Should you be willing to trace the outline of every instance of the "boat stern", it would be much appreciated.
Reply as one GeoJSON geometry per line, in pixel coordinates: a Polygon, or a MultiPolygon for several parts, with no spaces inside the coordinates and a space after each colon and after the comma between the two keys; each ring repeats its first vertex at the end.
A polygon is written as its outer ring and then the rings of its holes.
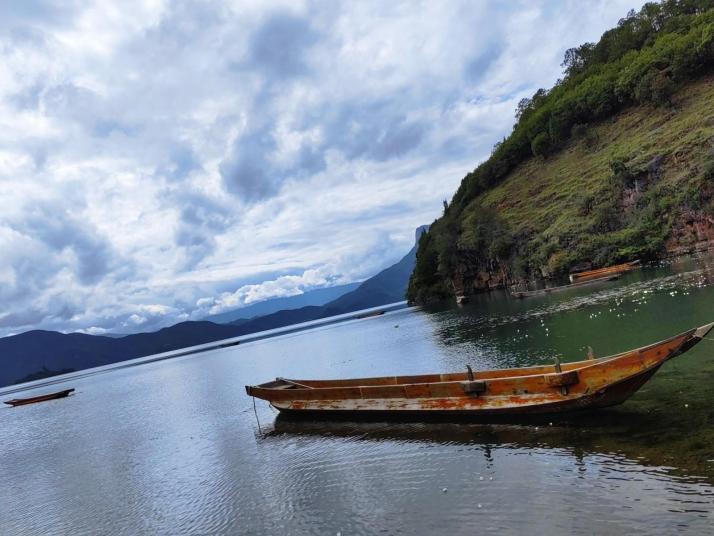
{"type": "Polygon", "coordinates": [[[287,389],[291,390],[308,387],[293,381],[282,378],[277,378],[273,381],[252,386],[247,384],[245,388],[247,395],[258,398],[270,401],[271,399],[270,394],[276,392],[280,392],[287,389]]]}
{"type": "Polygon", "coordinates": [[[254,397],[263,398],[261,395],[261,391],[264,389],[270,389],[274,387],[279,384],[277,380],[276,381],[268,382],[262,384],[254,385],[245,385],[246,395],[254,397]]]}
{"type": "Polygon", "coordinates": [[[696,329],[694,335],[695,338],[701,339],[705,338],[708,333],[714,329],[714,322],[707,324],[696,329]]]}

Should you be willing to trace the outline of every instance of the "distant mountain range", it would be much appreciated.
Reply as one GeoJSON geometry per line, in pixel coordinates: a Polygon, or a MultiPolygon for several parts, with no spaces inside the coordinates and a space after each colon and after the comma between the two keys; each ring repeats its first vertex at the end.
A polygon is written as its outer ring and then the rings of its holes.
{"type": "MultiPolygon", "coordinates": [[[[114,337],[36,330],[0,339],[0,387],[159,353],[342,314],[404,300],[409,278],[415,263],[416,245],[397,263],[359,284],[345,285],[330,291],[338,296],[324,304],[289,308],[250,318],[235,318],[224,324],[208,321],[188,321],[154,332],[114,337]]],[[[226,313],[226,317],[250,314],[260,310],[257,305],[226,313]]],[[[307,303],[329,296],[330,292],[321,292],[305,298],[307,303]]],[[[300,302],[286,298],[284,302],[290,307],[300,302]]],[[[277,304],[266,304],[263,310],[268,311],[277,304]]],[[[418,228],[418,237],[425,228],[418,228]]]]}
{"type": "Polygon", "coordinates": [[[236,327],[201,321],[199,322],[185,322],[151,333],[142,333],[116,338],[75,333],[65,334],[57,332],[36,330],[0,339],[0,386],[23,382],[104,365],[139,357],[236,336],[240,334],[236,327]]]}
{"type": "Polygon", "coordinates": [[[308,306],[297,309],[280,311],[267,315],[249,320],[241,319],[235,320],[231,324],[242,330],[246,334],[324,318],[361,310],[404,300],[409,278],[416,261],[416,244],[409,253],[397,263],[363,282],[355,289],[322,306],[308,306]]]}
{"type": "Polygon", "coordinates": [[[318,306],[323,305],[357,288],[361,283],[356,282],[337,286],[312,290],[299,295],[271,299],[230,311],[206,317],[204,320],[224,324],[241,319],[246,320],[284,310],[297,309],[307,306],[318,306]]]}

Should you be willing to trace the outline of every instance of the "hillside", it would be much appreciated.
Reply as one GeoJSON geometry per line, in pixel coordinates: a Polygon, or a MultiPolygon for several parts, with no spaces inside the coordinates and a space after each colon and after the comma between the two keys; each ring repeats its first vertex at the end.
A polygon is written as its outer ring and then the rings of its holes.
{"type": "Polygon", "coordinates": [[[386,269],[364,282],[356,289],[328,303],[324,307],[330,315],[374,307],[379,305],[401,301],[405,299],[408,281],[416,260],[416,245],[410,252],[396,264],[386,269]]]}
{"type": "Polygon", "coordinates": [[[512,135],[496,145],[490,158],[465,177],[453,200],[421,241],[408,293],[411,301],[426,302],[544,278],[557,278],[573,271],[639,258],[645,260],[714,245],[714,18],[711,2],[700,2],[698,8],[680,1],[660,4],[648,4],[639,14],[631,13],[616,28],[606,33],[598,44],[586,44],[565,54],[566,77],[549,91],[540,90],[532,98],[521,101],[512,135]]]}
{"type": "MultiPolygon", "coordinates": [[[[528,230],[544,243],[554,245],[550,249],[555,249],[559,243],[567,243],[569,235],[582,237],[588,231],[605,222],[603,203],[643,216],[643,211],[654,199],[667,200],[677,206],[689,205],[697,209],[698,194],[711,185],[701,182],[705,171],[714,159],[714,77],[710,76],[687,85],[672,97],[672,108],[641,106],[616,115],[613,119],[591,127],[588,132],[573,139],[554,158],[544,159],[531,158],[515,169],[506,181],[480,196],[464,212],[468,218],[480,204],[497,210],[509,228],[528,230]],[[621,165],[623,177],[615,177],[616,165],[621,165]],[[611,184],[619,178],[622,184],[611,184]]],[[[667,207],[663,207],[661,217],[672,216],[667,207]]],[[[675,227],[683,222],[675,220],[671,222],[675,227]]]]}

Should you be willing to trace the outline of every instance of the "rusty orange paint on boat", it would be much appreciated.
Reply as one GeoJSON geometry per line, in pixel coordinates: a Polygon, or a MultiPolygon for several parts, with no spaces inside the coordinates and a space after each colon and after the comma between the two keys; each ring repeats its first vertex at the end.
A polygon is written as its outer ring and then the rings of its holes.
{"type": "Polygon", "coordinates": [[[685,352],[700,341],[714,327],[712,323],[650,345],[611,356],[551,366],[545,365],[473,372],[331,380],[293,380],[278,378],[274,381],[254,386],[246,386],[246,394],[268,401],[280,411],[296,413],[383,414],[456,414],[479,415],[522,414],[547,414],[610,406],[622,403],[641,387],[666,361],[685,352]]]}
{"type": "Polygon", "coordinates": [[[605,277],[609,275],[622,274],[632,270],[640,266],[640,261],[638,260],[625,263],[603,268],[570,274],[570,279],[572,283],[585,281],[593,279],[605,277]]]}

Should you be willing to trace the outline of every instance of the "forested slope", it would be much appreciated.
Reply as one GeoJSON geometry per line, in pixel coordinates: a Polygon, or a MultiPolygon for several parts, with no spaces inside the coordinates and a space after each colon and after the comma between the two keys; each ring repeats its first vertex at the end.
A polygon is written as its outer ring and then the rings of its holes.
{"type": "Polygon", "coordinates": [[[565,76],[550,91],[542,90],[519,103],[513,133],[495,146],[490,158],[465,177],[451,202],[420,241],[415,270],[410,280],[409,299],[420,303],[544,277],[556,277],[576,269],[606,265],[625,260],[655,258],[678,251],[706,247],[714,234],[714,1],[647,3],[639,13],[632,12],[596,44],[588,43],[565,52],[565,76]]]}

